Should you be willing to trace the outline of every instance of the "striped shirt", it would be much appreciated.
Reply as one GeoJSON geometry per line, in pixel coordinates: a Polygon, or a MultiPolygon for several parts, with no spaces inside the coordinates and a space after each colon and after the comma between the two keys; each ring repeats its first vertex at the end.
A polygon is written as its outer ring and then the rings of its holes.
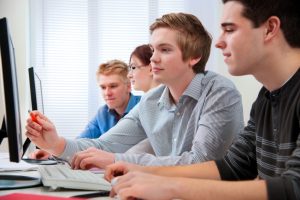
{"type": "Polygon", "coordinates": [[[243,132],[230,148],[227,154],[223,160],[216,161],[218,167],[222,178],[226,180],[243,180],[252,179],[258,176],[262,179],[266,179],[269,199],[300,199],[300,107],[300,68],[297,73],[282,87],[276,91],[270,92],[263,87],[252,107],[250,119],[243,132]]]}
{"type": "Polygon", "coordinates": [[[232,82],[224,77],[212,72],[201,73],[196,75],[186,89],[176,105],[172,103],[168,87],[162,85],[150,91],[143,96],[139,104],[135,107],[111,129],[105,134],[98,139],[87,139],[67,140],[66,146],[61,158],[69,160],[75,152],[83,150],[93,146],[106,151],[115,153],[115,161],[120,160],[145,165],[175,165],[195,163],[218,158],[224,156],[225,152],[232,142],[235,135],[241,131],[244,125],[243,120],[241,97],[232,82]],[[126,154],[124,152],[147,137],[156,155],[146,153],[132,154],[134,153],[126,154]]]}

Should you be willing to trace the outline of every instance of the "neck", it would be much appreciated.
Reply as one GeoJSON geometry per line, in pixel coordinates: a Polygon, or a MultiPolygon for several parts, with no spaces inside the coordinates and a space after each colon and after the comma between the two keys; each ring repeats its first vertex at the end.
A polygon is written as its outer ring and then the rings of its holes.
{"type": "Polygon", "coordinates": [[[196,75],[194,72],[193,73],[189,73],[184,76],[184,75],[181,77],[185,77],[179,80],[175,80],[173,84],[167,85],[170,91],[170,94],[172,98],[174,103],[177,104],[179,102],[179,98],[181,97],[183,93],[191,82],[192,80],[196,75]]]}
{"type": "Polygon", "coordinates": [[[153,80],[150,85],[149,89],[146,91],[143,92],[147,92],[147,91],[160,85],[160,83],[159,83],[153,79],[153,80]]]}
{"type": "Polygon", "coordinates": [[[281,50],[281,53],[272,57],[269,62],[265,63],[264,64],[263,66],[259,67],[256,73],[254,73],[255,78],[264,85],[264,87],[268,89],[269,91],[273,91],[280,88],[281,87],[296,73],[300,66],[300,49],[290,49],[289,51],[283,52],[281,50]]]}
{"type": "Polygon", "coordinates": [[[129,94],[126,101],[119,107],[114,109],[118,114],[120,117],[124,115],[122,114],[124,114],[130,99],[130,94],[129,94]]]}

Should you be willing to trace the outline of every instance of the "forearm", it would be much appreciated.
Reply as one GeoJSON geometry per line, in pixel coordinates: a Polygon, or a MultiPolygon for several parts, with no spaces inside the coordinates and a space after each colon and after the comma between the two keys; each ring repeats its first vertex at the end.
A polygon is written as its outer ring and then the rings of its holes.
{"type": "Polygon", "coordinates": [[[153,174],[164,176],[177,177],[196,178],[205,179],[209,179],[220,180],[220,177],[219,172],[214,161],[210,161],[206,162],[197,164],[181,166],[177,166],[159,167],[142,167],[140,171],[153,174]]]}
{"type": "MultiPolygon", "coordinates": [[[[199,153],[199,150],[200,151],[208,153],[206,147],[204,147],[200,150],[198,147],[197,151],[187,151],[182,154],[179,156],[169,156],[171,155],[166,156],[152,155],[154,154],[143,152],[132,152],[128,153],[127,151],[124,155],[124,153],[116,153],[116,162],[119,161],[123,161],[135,164],[147,166],[175,166],[188,165],[196,163],[200,163],[205,162],[210,160],[214,160],[218,158],[217,153],[215,154],[211,153],[211,156],[199,155],[204,153],[199,153]]],[[[220,147],[223,144],[219,144],[220,147]]],[[[145,147],[143,150],[147,151],[146,150],[145,147]]],[[[213,150],[217,151],[217,148],[213,150]]]]}
{"type": "Polygon", "coordinates": [[[265,181],[261,180],[251,181],[243,181],[231,182],[227,181],[205,180],[193,179],[179,178],[175,178],[172,182],[173,187],[171,191],[174,193],[174,198],[177,199],[196,199],[194,198],[205,200],[207,199],[212,200],[220,200],[218,199],[227,200],[241,200],[239,199],[248,200],[267,200],[267,192],[266,185],[265,181]]]}

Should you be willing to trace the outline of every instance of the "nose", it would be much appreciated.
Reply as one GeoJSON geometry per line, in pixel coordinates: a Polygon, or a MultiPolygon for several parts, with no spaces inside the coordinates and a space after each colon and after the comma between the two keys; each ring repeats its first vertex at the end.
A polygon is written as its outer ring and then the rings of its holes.
{"type": "Polygon", "coordinates": [[[225,40],[223,40],[220,38],[219,38],[216,43],[215,46],[216,48],[223,49],[226,47],[226,43],[223,41],[225,40]]]}
{"type": "Polygon", "coordinates": [[[109,96],[111,93],[111,89],[108,87],[104,90],[104,94],[107,96],[109,96]]]}
{"type": "Polygon", "coordinates": [[[158,63],[158,53],[155,52],[157,51],[153,51],[151,58],[150,57],[150,62],[156,63],[157,61],[158,63]]]}
{"type": "Polygon", "coordinates": [[[127,75],[128,78],[131,79],[133,78],[133,75],[132,70],[130,70],[127,75]]]}

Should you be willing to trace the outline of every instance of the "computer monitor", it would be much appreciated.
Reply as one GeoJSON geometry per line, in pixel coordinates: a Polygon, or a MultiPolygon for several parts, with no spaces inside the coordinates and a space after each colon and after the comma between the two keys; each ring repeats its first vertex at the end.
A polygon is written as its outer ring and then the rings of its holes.
{"type": "Polygon", "coordinates": [[[37,110],[43,113],[44,113],[44,106],[43,97],[42,82],[38,74],[35,72],[34,67],[29,67],[31,68],[28,68],[29,81],[30,85],[30,92],[31,100],[32,110],[37,110]]]}
{"type": "Polygon", "coordinates": [[[0,19],[0,45],[1,51],[2,69],[2,73],[4,101],[5,114],[2,125],[3,129],[1,131],[1,142],[4,137],[8,137],[9,156],[11,162],[19,162],[22,156],[23,150],[21,122],[20,115],[19,100],[17,76],[14,52],[14,48],[10,37],[6,18],[0,19]]]}
{"type": "MultiPolygon", "coordinates": [[[[41,81],[38,76],[37,79],[39,81],[37,85],[36,82],[36,77],[35,79],[36,73],[35,75],[34,69],[35,68],[32,67],[28,68],[29,81],[30,87],[31,106],[32,107],[31,110],[39,110],[38,106],[38,102],[37,93],[41,92],[40,93],[39,103],[40,102],[41,102],[43,106],[43,101],[41,91],[42,93],[41,86],[41,81]],[[37,89],[37,87],[36,85],[40,86],[38,88],[40,88],[38,92],[37,89]]],[[[24,154],[28,148],[31,142],[29,138],[26,138],[26,139],[23,145],[23,156],[24,154]]],[[[43,111],[43,107],[42,105],[42,109],[43,111]]]]}
{"type": "MultiPolygon", "coordinates": [[[[34,71],[34,67],[29,67],[28,70],[30,88],[31,104],[32,110],[37,110],[43,113],[44,113],[43,93],[42,92],[42,82],[40,78],[36,72],[34,71]]],[[[40,159],[24,158],[23,156],[22,160],[24,160],[24,161],[32,164],[47,165],[57,164],[59,162],[54,159],[40,159]]],[[[27,137],[23,145],[23,150],[24,154],[31,143],[30,139],[28,138],[27,137]]]]}
{"type": "MultiPolygon", "coordinates": [[[[0,145],[4,137],[8,137],[8,143],[9,157],[11,162],[18,162],[21,160],[23,152],[22,135],[19,102],[18,86],[15,60],[14,49],[12,41],[9,32],[6,18],[2,18],[0,21],[0,41],[1,57],[2,79],[4,102],[4,106],[5,114],[0,134],[0,145]]],[[[35,186],[40,184],[40,180],[37,178],[24,176],[6,175],[0,174],[0,189],[4,189],[21,188],[35,186]]]]}
{"type": "MultiPolygon", "coordinates": [[[[32,110],[37,110],[43,113],[44,113],[43,93],[42,92],[42,82],[40,78],[34,70],[34,67],[30,67],[31,68],[28,68],[29,81],[30,87],[31,107],[32,110]]],[[[25,153],[31,142],[29,139],[30,138],[27,138],[24,143],[23,146],[23,154],[25,153]]],[[[42,160],[36,161],[38,160],[34,161],[33,159],[26,159],[22,158],[27,162],[31,162],[37,164],[43,164],[42,160]]],[[[53,164],[56,164],[55,161],[52,161],[53,164]]],[[[43,163],[49,163],[48,164],[51,162],[49,161],[43,163]]]]}

